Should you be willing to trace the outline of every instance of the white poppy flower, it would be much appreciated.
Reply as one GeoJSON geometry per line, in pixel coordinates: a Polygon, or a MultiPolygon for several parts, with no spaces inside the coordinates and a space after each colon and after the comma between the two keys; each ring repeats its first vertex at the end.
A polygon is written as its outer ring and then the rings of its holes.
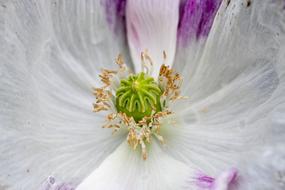
{"type": "Polygon", "coordinates": [[[179,189],[188,190],[285,189],[284,137],[285,113],[285,0],[113,0],[0,0],[0,190],[72,190],[168,190],[179,189]],[[92,104],[96,112],[92,113],[92,104]]]}

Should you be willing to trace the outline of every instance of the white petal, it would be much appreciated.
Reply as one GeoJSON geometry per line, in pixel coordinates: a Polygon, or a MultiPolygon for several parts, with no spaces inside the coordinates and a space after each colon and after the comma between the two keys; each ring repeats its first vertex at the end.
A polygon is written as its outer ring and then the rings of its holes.
{"type": "Polygon", "coordinates": [[[268,100],[279,86],[280,81],[277,73],[274,67],[274,63],[264,63],[257,61],[260,66],[256,68],[257,67],[251,67],[246,70],[231,82],[213,94],[209,96],[203,100],[196,103],[189,102],[190,106],[187,108],[182,108],[183,104],[180,105],[181,109],[180,109],[175,113],[180,113],[185,114],[185,118],[189,114],[194,113],[197,120],[200,124],[220,124],[230,122],[245,123],[247,119],[252,112],[257,112],[257,110],[262,110],[262,108],[258,109],[258,106],[260,106],[268,100]]]}
{"type": "MultiPolygon", "coordinates": [[[[50,9],[51,13],[50,17],[51,21],[52,32],[54,33],[57,43],[64,52],[71,56],[83,65],[87,67],[86,69],[90,72],[105,67],[103,68],[109,67],[110,68],[115,67],[114,61],[118,54],[122,54],[128,65],[130,62],[126,40],[125,22],[123,20],[122,16],[118,12],[120,8],[123,13],[125,11],[124,7],[119,7],[115,1],[102,0],[101,2],[93,1],[85,1],[67,0],[63,1],[55,0],[52,2],[46,3],[50,9]]],[[[89,73],[92,75],[95,73],[89,73]]]]}
{"type": "MultiPolygon", "coordinates": [[[[206,42],[206,46],[198,46],[195,50],[199,51],[199,56],[195,54],[187,60],[182,59],[182,63],[177,62],[175,69],[182,73],[185,83],[183,91],[185,94],[191,97],[192,102],[203,99],[227,85],[250,68],[255,68],[258,70],[263,66],[264,62],[274,62],[278,52],[280,37],[283,33],[282,28],[284,25],[283,15],[285,10],[281,9],[282,1],[274,0],[274,8],[271,2],[248,1],[251,2],[248,7],[246,1],[240,0],[235,1],[223,1],[215,19],[213,25],[206,42]],[[183,61],[187,62],[184,68],[183,61]],[[179,67],[180,63],[183,67],[179,67]],[[281,6],[277,5],[278,2],[281,6]]],[[[185,58],[189,53],[185,48],[184,53],[185,58]]],[[[190,48],[195,48],[191,46],[190,48]]]]}
{"type": "Polygon", "coordinates": [[[240,183],[239,188],[243,190],[255,190],[266,189],[283,190],[285,187],[285,151],[284,144],[278,144],[273,146],[269,146],[264,149],[263,150],[262,154],[259,154],[254,157],[249,158],[245,163],[241,163],[241,179],[240,183]]]}
{"type": "Polygon", "coordinates": [[[131,53],[135,66],[136,73],[141,70],[141,52],[147,49],[149,54],[153,58],[154,64],[154,71],[153,76],[157,76],[160,66],[163,62],[163,51],[165,51],[167,55],[167,64],[171,65],[173,61],[175,53],[176,41],[177,27],[178,23],[179,1],[177,0],[158,1],[150,0],[131,0],[127,2],[127,11],[126,16],[127,22],[128,40],[131,53]]]}
{"type": "Polygon", "coordinates": [[[162,189],[166,190],[181,189],[185,186],[186,180],[191,171],[186,165],[168,156],[168,155],[161,151],[159,147],[154,140],[149,148],[149,154],[147,160],[144,161],[138,151],[133,151],[125,142],[111,155],[88,177],[78,186],[77,190],[115,190],[113,189],[120,190],[132,189],[141,190],[153,190],[162,189]]]}
{"type": "Polygon", "coordinates": [[[106,23],[103,10],[99,1],[82,4],[77,1],[44,2],[42,5],[40,1],[8,1],[1,5],[0,16],[0,106],[0,166],[1,170],[0,177],[1,185],[17,190],[22,189],[38,189],[39,185],[50,175],[54,176],[68,182],[74,179],[76,184],[96,167],[123,141],[122,134],[112,136],[110,130],[101,128],[104,121],[103,114],[92,113],[92,103],[95,99],[92,94],[91,87],[100,85],[98,77],[100,67],[106,67],[111,64],[118,50],[125,48],[112,39],[111,34],[106,23]],[[86,41],[76,38],[78,31],[69,28],[75,26],[89,32],[84,34],[86,41]],[[78,50],[77,54],[73,54],[77,46],[82,48],[82,43],[86,45],[91,52],[84,52],[93,56],[83,56],[83,50],[78,50]],[[66,33],[66,38],[58,37],[59,33],[66,33]],[[68,27],[69,31],[63,31],[61,27],[68,27]],[[74,13],[71,21],[67,16],[74,13]],[[96,29],[96,34],[90,31],[96,29]],[[80,17],[85,20],[80,22],[80,17]]]}
{"type": "Polygon", "coordinates": [[[274,110],[277,106],[285,101],[285,96],[284,39],[284,32],[285,24],[284,17],[285,11],[281,8],[285,1],[251,1],[247,4],[242,1],[231,1],[229,5],[224,1],[215,21],[200,62],[193,76],[188,77],[187,72],[192,66],[185,67],[184,76],[187,82],[183,91],[190,96],[187,107],[182,105],[176,109],[182,113],[183,117],[181,126],[165,133],[168,137],[168,151],[176,158],[187,162],[214,176],[220,172],[246,159],[256,152],[271,138],[279,138],[283,135],[282,131],[272,137],[272,132],[276,130],[275,120],[282,118],[281,114],[274,114],[274,110]]]}
{"type": "Polygon", "coordinates": [[[192,77],[196,70],[199,65],[199,61],[203,53],[208,36],[217,12],[220,6],[222,0],[187,0],[181,1],[180,10],[180,15],[178,28],[177,41],[177,48],[173,67],[180,72],[184,72],[187,80],[192,77]]]}

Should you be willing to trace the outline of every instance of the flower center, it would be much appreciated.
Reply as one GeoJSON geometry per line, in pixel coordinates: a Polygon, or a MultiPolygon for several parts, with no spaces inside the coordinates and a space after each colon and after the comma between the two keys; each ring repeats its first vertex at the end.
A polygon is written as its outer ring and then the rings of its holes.
{"type": "Polygon", "coordinates": [[[140,121],[146,116],[150,116],[153,114],[161,111],[160,98],[162,92],[158,85],[153,78],[142,72],[140,74],[134,75],[129,76],[127,79],[123,79],[120,81],[120,85],[116,92],[116,107],[118,112],[126,113],[125,114],[130,117],[133,117],[136,122],[140,121]]]}
{"type": "MultiPolygon", "coordinates": [[[[106,117],[106,121],[102,128],[111,128],[114,133],[122,129],[123,128],[129,130],[126,139],[128,143],[134,150],[140,147],[143,159],[147,159],[147,146],[151,144],[151,139],[155,138],[163,144],[164,140],[160,133],[161,128],[167,127],[165,123],[172,123],[168,119],[172,119],[168,116],[173,114],[169,106],[175,102],[175,101],[184,98],[180,94],[180,88],[182,81],[180,75],[164,64],[162,64],[159,72],[158,81],[151,77],[153,63],[146,51],[141,53],[142,68],[142,72],[137,74],[132,73],[129,68],[125,65],[121,54],[117,57],[116,62],[119,67],[117,70],[113,70],[103,69],[101,74],[99,76],[104,85],[100,88],[94,88],[93,94],[95,95],[96,99],[93,105],[94,112],[107,111],[106,117]]],[[[165,63],[167,53],[163,52],[164,61],[165,63]]]]}

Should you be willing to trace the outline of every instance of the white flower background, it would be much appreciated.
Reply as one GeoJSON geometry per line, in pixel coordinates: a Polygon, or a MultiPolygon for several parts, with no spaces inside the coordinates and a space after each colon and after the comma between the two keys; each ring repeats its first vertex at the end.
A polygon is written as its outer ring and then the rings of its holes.
{"type": "MultiPolygon", "coordinates": [[[[241,175],[240,186],[241,190],[284,189],[285,173],[285,6],[284,0],[252,0],[249,7],[246,0],[223,1],[217,13],[209,35],[181,47],[177,41],[177,31],[180,1],[128,0],[126,11],[127,34],[122,25],[122,21],[112,14],[108,15],[113,22],[111,28],[107,21],[106,14],[101,1],[89,0],[80,1],[72,0],[0,0],[0,190],[37,190],[45,179],[52,174],[58,179],[78,185],[92,173],[92,180],[96,184],[90,184],[86,190],[107,189],[145,189],[149,190],[164,189],[196,189],[191,181],[195,171],[201,171],[210,176],[216,177],[224,171],[235,166],[241,175]],[[166,142],[164,147],[154,142],[151,146],[148,160],[144,161],[126,145],[124,134],[119,133],[112,135],[111,131],[101,128],[105,118],[104,113],[92,113],[92,104],[95,98],[92,94],[92,87],[100,85],[98,74],[101,68],[115,68],[114,59],[121,52],[128,66],[138,72],[140,67],[139,53],[146,48],[154,59],[156,74],[162,62],[161,51],[166,50],[168,57],[168,64],[183,76],[182,94],[188,96],[187,103],[176,104],[174,110],[181,120],[179,124],[164,131],[166,142]],[[139,44],[135,39],[141,39],[139,44]],[[276,172],[282,176],[276,177],[276,172]]],[[[112,11],[116,7],[108,7],[112,11]]]]}

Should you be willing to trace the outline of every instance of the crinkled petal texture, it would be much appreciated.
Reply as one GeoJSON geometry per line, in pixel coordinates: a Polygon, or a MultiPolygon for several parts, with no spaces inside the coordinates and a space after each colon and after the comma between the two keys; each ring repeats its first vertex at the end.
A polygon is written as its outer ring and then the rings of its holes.
{"type": "MultiPolygon", "coordinates": [[[[167,189],[195,189],[195,184],[191,178],[194,171],[202,171],[212,176],[217,176],[223,171],[257,152],[259,147],[280,135],[272,132],[285,123],[279,118],[285,114],[282,105],[284,101],[284,44],[284,1],[273,0],[264,2],[246,0],[223,1],[215,19],[210,33],[203,31],[204,37],[194,38],[197,49],[192,45],[179,47],[182,53],[177,54],[174,68],[184,76],[185,81],[182,92],[190,98],[173,108],[180,120],[176,120],[176,127],[162,127],[162,134],[165,138],[167,144],[162,148],[154,139],[149,149],[148,161],[143,161],[140,154],[131,150],[124,141],[125,134],[119,133],[112,136],[109,130],[100,127],[104,120],[103,114],[92,114],[91,109],[93,98],[90,89],[100,83],[96,78],[101,67],[113,68],[113,59],[119,51],[127,53],[122,29],[116,22],[118,8],[110,6],[110,1],[106,1],[108,9],[101,8],[106,4],[97,1],[30,1],[18,0],[4,3],[0,8],[0,63],[0,79],[0,134],[0,153],[0,184],[13,190],[24,189],[36,189],[49,174],[67,181],[81,182],[83,178],[89,175],[79,186],[78,190],[99,189],[167,189]],[[106,11],[110,17],[106,20],[104,16],[106,11]],[[181,57],[188,51],[190,56],[181,57]],[[188,64],[178,64],[182,60],[188,64]],[[273,109],[279,104],[278,110],[273,109]]],[[[128,0],[127,7],[127,22],[129,43],[133,58],[144,48],[148,48],[157,63],[161,52],[166,49],[171,61],[174,57],[176,29],[178,22],[178,1],[168,1],[162,4],[152,1],[142,1],[137,4],[128,0]],[[155,17],[150,10],[162,14],[155,17]]],[[[196,30],[205,31],[198,26],[196,30]]]]}
{"type": "Polygon", "coordinates": [[[261,189],[267,190],[271,189],[278,190],[283,190],[285,187],[285,165],[284,161],[285,157],[285,152],[284,143],[280,143],[268,146],[262,151],[262,153],[257,155],[257,160],[256,158],[252,159],[251,157],[248,161],[241,166],[242,169],[240,183],[240,189],[245,190],[257,190],[261,189]]]}
{"type": "MultiPolygon", "coordinates": [[[[111,135],[110,131],[101,128],[104,121],[103,114],[92,114],[92,103],[95,99],[92,95],[92,87],[101,85],[98,79],[98,75],[102,67],[110,68],[115,67],[114,60],[118,53],[125,53],[127,48],[124,36],[123,29],[117,28],[115,35],[110,24],[116,24],[106,22],[104,5],[97,1],[42,1],[19,0],[13,1],[0,2],[0,109],[0,166],[1,170],[0,177],[0,184],[8,189],[38,189],[41,184],[50,174],[64,181],[72,181],[78,183],[103,161],[123,140],[123,134],[111,135]]],[[[108,9],[108,14],[112,14],[112,10],[108,9]]]]}
{"type": "MultiPolygon", "coordinates": [[[[166,151],[173,155],[176,159],[186,162],[191,166],[203,171],[212,176],[216,176],[223,170],[235,165],[245,159],[253,153],[259,151],[258,147],[268,143],[270,138],[277,138],[280,133],[271,134],[277,126],[275,120],[284,117],[284,109],[280,108],[277,115],[275,108],[285,102],[285,90],[284,39],[285,19],[284,1],[273,0],[269,1],[249,1],[238,0],[234,1],[223,1],[217,13],[211,30],[207,38],[197,40],[204,40],[203,48],[196,52],[197,57],[192,58],[198,63],[188,62],[185,66],[175,63],[174,68],[183,74],[185,81],[182,92],[189,97],[185,107],[185,101],[175,108],[177,114],[181,116],[181,126],[164,132],[168,139],[166,151]]],[[[190,42],[189,46],[182,47],[190,50],[194,45],[190,42]]],[[[178,57],[183,55],[179,53],[176,61],[182,60],[178,57]]]]}
{"type": "MultiPolygon", "coordinates": [[[[178,53],[174,68],[184,76],[185,82],[182,90],[190,99],[173,106],[176,116],[181,119],[175,121],[175,126],[169,128],[169,123],[161,127],[162,136],[165,138],[166,144],[163,150],[174,162],[187,164],[187,171],[203,171],[212,176],[218,176],[225,170],[241,162],[249,156],[255,156],[261,146],[267,143],[272,136],[272,132],[276,126],[272,119],[272,115],[276,106],[284,101],[284,68],[282,64],[284,48],[284,10],[280,8],[283,2],[277,1],[268,2],[246,1],[223,1],[214,20],[212,28],[207,35],[194,38],[194,44],[188,46],[179,47],[179,50],[185,48],[182,53],[178,53]],[[187,61],[190,56],[184,54],[188,49],[195,63],[190,61],[185,65],[178,62],[184,59],[178,56],[185,56],[187,61]],[[193,51],[195,44],[197,49],[193,51]]],[[[128,157],[125,149],[119,148],[112,155],[79,186],[79,190],[91,187],[95,189],[127,189],[129,184],[130,189],[173,189],[173,181],[165,181],[161,178],[159,182],[161,184],[160,188],[151,179],[157,179],[156,174],[152,174],[150,179],[146,180],[152,184],[145,183],[141,186],[134,187],[133,184],[140,184],[141,174],[141,163],[134,156],[128,157]],[[115,164],[117,158],[123,156],[127,157],[121,160],[134,160],[119,165],[115,164]],[[110,183],[105,183],[105,177],[109,179],[110,183]],[[137,177],[129,178],[136,173],[137,177]]],[[[229,189],[228,175],[217,178],[218,187],[229,189]]],[[[194,189],[195,180],[189,176],[188,186],[181,185],[185,188],[194,189]]],[[[152,160],[157,157],[151,154],[144,168],[153,167],[153,173],[155,167],[151,165],[152,160]]],[[[179,166],[169,175],[179,173],[179,166]]],[[[181,177],[185,172],[181,170],[181,177]]],[[[161,174],[163,178],[167,174],[161,174]]],[[[174,189],[180,189],[177,185],[174,189]]]]}

